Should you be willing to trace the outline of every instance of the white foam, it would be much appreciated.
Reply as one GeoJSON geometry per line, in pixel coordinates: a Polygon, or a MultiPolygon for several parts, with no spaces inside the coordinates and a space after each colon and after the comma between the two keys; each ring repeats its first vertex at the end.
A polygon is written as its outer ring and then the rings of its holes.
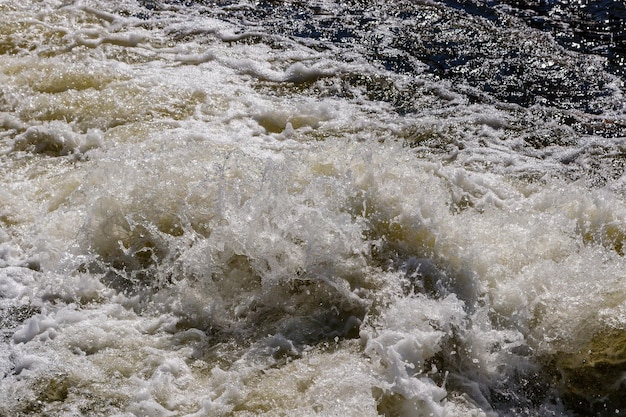
{"type": "MultiPolygon", "coordinates": [[[[15,6],[0,26],[38,54],[17,51],[0,62],[0,143],[0,305],[4,339],[0,352],[2,414],[22,413],[31,406],[50,416],[89,410],[102,415],[374,415],[388,414],[450,416],[498,414],[489,390],[517,389],[515,378],[539,371],[538,354],[556,358],[589,347],[597,336],[623,330],[626,314],[623,247],[626,206],[617,181],[605,189],[591,190],[584,181],[570,182],[567,163],[581,156],[556,146],[542,151],[523,148],[523,139],[510,133],[520,109],[471,104],[446,81],[424,80],[415,97],[418,114],[399,117],[390,104],[367,96],[379,87],[399,92],[409,84],[405,76],[390,74],[357,56],[351,61],[273,36],[274,47],[255,41],[269,36],[259,31],[237,32],[236,27],[191,9],[172,8],[144,18],[120,16],[147,13],[137,2],[103,3],[94,0],[57,9],[45,4],[34,19],[28,0],[15,6]],[[27,33],[13,22],[32,24],[27,33]]],[[[611,145],[590,137],[582,150],[611,145]]],[[[546,396],[544,407],[562,413],[546,396]]]]}

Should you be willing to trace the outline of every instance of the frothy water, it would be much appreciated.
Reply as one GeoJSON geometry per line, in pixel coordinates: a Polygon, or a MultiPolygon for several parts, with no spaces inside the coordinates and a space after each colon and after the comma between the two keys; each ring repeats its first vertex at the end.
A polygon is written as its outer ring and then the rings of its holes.
{"type": "Polygon", "coordinates": [[[0,3],[0,298],[0,415],[215,416],[294,415],[349,416],[608,416],[626,412],[626,268],[625,129],[620,51],[624,49],[619,6],[605,27],[591,11],[595,3],[455,2],[307,2],[49,1],[0,3]],[[592,30],[581,32],[583,17],[597,23],[592,30]]]}

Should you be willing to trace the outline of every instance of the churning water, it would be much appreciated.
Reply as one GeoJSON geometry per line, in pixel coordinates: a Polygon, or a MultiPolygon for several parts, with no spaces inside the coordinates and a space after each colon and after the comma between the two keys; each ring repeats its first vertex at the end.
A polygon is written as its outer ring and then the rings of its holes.
{"type": "Polygon", "coordinates": [[[253,1],[98,0],[4,0],[0,2],[0,410],[2,416],[607,416],[626,413],[626,118],[624,110],[625,8],[619,1],[353,0],[253,1]]]}

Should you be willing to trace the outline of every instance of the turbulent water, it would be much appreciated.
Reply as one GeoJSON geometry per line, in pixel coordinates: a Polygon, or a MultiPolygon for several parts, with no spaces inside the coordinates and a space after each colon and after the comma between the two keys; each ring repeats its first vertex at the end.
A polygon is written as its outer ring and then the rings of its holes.
{"type": "Polygon", "coordinates": [[[560,0],[302,1],[2,0],[0,10],[0,416],[611,416],[626,412],[626,115],[625,110],[626,10],[622,1],[560,0]]]}

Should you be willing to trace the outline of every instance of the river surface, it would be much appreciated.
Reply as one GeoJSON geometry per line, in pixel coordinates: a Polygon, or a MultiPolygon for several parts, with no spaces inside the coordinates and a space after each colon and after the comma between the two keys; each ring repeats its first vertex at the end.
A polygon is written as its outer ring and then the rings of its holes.
{"type": "Polygon", "coordinates": [[[626,11],[623,1],[560,0],[304,1],[81,0],[0,0],[0,416],[615,416],[626,412],[626,104],[626,11]]]}

